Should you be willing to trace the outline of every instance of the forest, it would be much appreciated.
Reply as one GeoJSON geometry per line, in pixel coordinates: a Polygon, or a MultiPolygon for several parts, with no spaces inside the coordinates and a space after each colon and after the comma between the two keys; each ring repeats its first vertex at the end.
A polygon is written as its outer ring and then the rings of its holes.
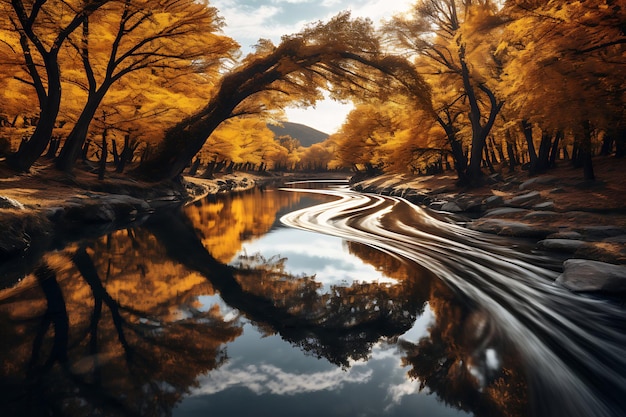
{"type": "Polygon", "coordinates": [[[431,174],[451,170],[462,185],[480,185],[486,173],[502,169],[527,169],[531,175],[542,173],[564,159],[581,169],[581,179],[594,180],[593,157],[599,155],[623,156],[626,150],[625,86],[626,44],[626,11],[621,1],[506,0],[498,1],[417,0],[410,12],[381,23],[351,16],[349,12],[307,26],[298,33],[284,35],[278,45],[260,38],[253,52],[243,57],[239,45],[221,31],[226,23],[208,1],[184,0],[2,0],[0,8],[0,163],[16,172],[27,172],[44,157],[55,170],[68,172],[87,165],[104,176],[108,170],[154,182],[179,178],[183,172],[211,177],[217,171],[349,170],[353,172],[431,174]],[[311,107],[327,93],[334,99],[356,103],[341,128],[322,143],[305,148],[289,136],[276,137],[267,126],[282,122],[285,106],[311,107]]]}

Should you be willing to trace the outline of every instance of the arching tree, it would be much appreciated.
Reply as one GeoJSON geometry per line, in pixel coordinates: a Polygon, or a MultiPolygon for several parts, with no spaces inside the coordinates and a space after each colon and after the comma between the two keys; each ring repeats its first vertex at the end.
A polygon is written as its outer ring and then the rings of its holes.
{"type": "Polygon", "coordinates": [[[170,179],[178,176],[202,147],[207,138],[220,123],[233,116],[258,112],[269,108],[276,97],[279,102],[287,100],[313,103],[321,97],[321,88],[330,88],[333,97],[344,97],[355,94],[363,96],[382,96],[388,90],[408,87],[425,102],[429,102],[427,87],[408,62],[401,58],[383,55],[369,20],[351,19],[348,12],[337,16],[326,23],[318,23],[295,35],[284,37],[277,47],[263,41],[259,50],[224,76],[208,104],[200,111],[167,131],[163,142],[151,160],[142,167],[144,177],[154,180],[170,179]]]}

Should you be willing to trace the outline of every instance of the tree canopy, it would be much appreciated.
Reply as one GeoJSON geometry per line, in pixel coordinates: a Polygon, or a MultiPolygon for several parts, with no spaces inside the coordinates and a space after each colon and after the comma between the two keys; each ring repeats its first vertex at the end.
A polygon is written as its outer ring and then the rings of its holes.
{"type": "Polygon", "coordinates": [[[207,176],[220,167],[255,169],[338,169],[430,173],[453,167],[463,185],[481,184],[484,169],[500,164],[513,168],[529,162],[531,174],[545,171],[561,158],[571,158],[575,165],[584,166],[586,178],[593,178],[591,157],[598,153],[622,156],[626,150],[624,67],[626,38],[624,9],[616,1],[503,1],[417,0],[409,12],[395,17],[377,29],[372,21],[342,13],[325,22],[311,23],[298,33],[283,36],[278,45],[260,38],[254,52],[241,58],[237,43],[220,32],[224,23],[217,10],[207,3],[189,0],[57,1],[15,1],[0,1],[0,81],[1,85],[0,126],[8,165],[18,170],[28,170],[46,149],[58,169],[70,171],[82,154],[83,159],[113,157],[120,173],[127,161],[137,161],[141,149],[142,163],[131,172],[154,181],[177,178],[192,161],[206,165],[207,176]],[[287,105],[311,106],[325,97],[326,90],[334,100],[352,100],[356,106],[342,128],[324,143],[304,149],[286,138],[275,138],[262,124],[279,122],[287,105]]]}

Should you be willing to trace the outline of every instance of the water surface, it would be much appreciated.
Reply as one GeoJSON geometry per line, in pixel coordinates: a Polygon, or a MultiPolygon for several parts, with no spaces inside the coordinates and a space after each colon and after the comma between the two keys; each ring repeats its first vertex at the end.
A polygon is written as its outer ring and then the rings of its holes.
{"type": "Polygon", "coordinates": [[[146,222],[96,238],[76,239],[46,254],[16,286],[0,291],[1,415],[222,416],[417,416],[623,416],[626,412],[625,316],[623,307],[605,300],[572,294],[552,284],[560,262],[533,251],[531,242],[490,236],[464,229],[439,213],[430,212],[398,198],[353,193],[343,184],[292,184],[288,188],[214,197],[178,210],[160,213],[146,222]]]}

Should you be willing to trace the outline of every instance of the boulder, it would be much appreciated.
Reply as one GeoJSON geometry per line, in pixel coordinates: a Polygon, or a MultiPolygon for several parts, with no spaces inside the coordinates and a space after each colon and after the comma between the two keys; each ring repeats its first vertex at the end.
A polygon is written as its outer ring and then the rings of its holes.
{"type": "Polygon", "coordinates": [[[581,240],[565,239],[555,239],[549,238],[538,242],[537,245],[540,249],[562,252],[573,253],[581,248],[589,245],[588,243],[581,240]]]}
{"type": "Polygon", "coordinates": [[[541,220],[552,219],[559,216],[561,214],[550,211],[531,211],[529,212],[523,216],[524,219],[531,220],[541,220]]]}
{"type": "Polygon", "coordinates": [[[528,210],[520,208],[516,208],[507,207],[503,208],[498,208],[491,210],[487,211],[487,213],[482,217],[496,217],[511,214],[523,213],[527,213],[529,211],[528,210]]]}
{"type": "Polygon", "coordinates": [[[457,203],[453,202],[447,202],[441,206],[441,210],[444,211],[448,212],[457,213],[464,211],[457,203]]]}
{"type": "Polygon", "coordinates": [[[532,206],[533,209],[538,210],[553,210],[555,205],[553,201],[546,201],[532,206]]]}
{"type": "Polygon", "coordinates": [[[492,196],[485,198],[482,202],[483,205],[487,208],[491,208],[501,206],[504,202],[504,198],[501,196],[496,195],[492,195],[492,196]]]}
{"type": "Polygon", "coordinates": [[[526,181],[519,185],[519,189],[521,190],[525,190],[531,188],[533,185],[538,184],[552,184],[558,181],[558,177],[547,175],[543,175],[545,176],[540,176],[532,178],[526,181]]]}
{"type": "Polygon", "coordinates": [[[581,292],[611,292],[620,293],[626,291],[626,265],[617,265],[601,262],[582,259],[570,259],[564,262],[564,271],[555,282],[572,291],[581,292]]]}
{"type": "Polygon", "coordinates": [[[528,193],[516,196],[510,199],[505,201],[505,204],[511,206],[526,206],[542,197],[538,191],[533,191],[528,193]]]}
{"type": "Polygon", "coordinates": [[[548,239],[568,239],[579,240],[583,238],[582,234],[578,232],[569,230],[564,230],[566,231],[561,231],[550,235],[549,234],[548,239]]]}
{"type": "Polygon", "coordinates": [[[471,229],[483,232],[496,234],[500,235],[520,237],[544,238],[549,234],[554,233],[556,228],[547,226],[541,226],[514,221],[499,219],[480,219],[470,225],[471,229]]]}
{"type": "Polygon", "coordinates": [[[581,233],[591,238],[601,238],[614,237],[626,234],[626,230],[624,228],[608,225],[610,226],[585,226],[577,228],[581,233]]]}

